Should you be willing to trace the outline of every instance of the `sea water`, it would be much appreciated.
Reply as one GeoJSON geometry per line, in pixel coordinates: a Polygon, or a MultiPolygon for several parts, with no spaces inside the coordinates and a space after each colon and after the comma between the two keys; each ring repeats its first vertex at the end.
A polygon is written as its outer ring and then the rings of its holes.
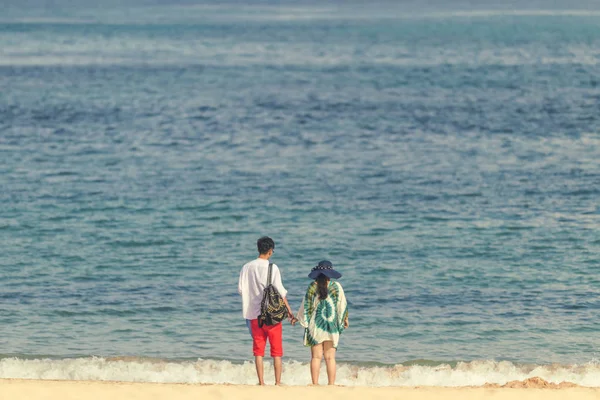
{"type": "MultiPolygon", "coordinates": [[[[473,385],[539,376],[551,381],[567,380],[589,386],[600,386],[599,341],[600,279],[600,10],[596,3],[498,5],[491,2],[440,2],[421,7],[412,2],[250,3],[135,2],[55,3],[6,1],[0,7],[0,378],[84,379],[164,382],[255,383],[251,343],[242,315],[236,280],[242,265],[256,257],[256,239],[267,234],[277,242],[273,261],[279,265],[292,307],[296,310],[309,282],[307,274],[318,261],[329,258],[338,270],[350,304],[350,328],[341,336],[338,383],[349,385],[473,385]]],[[[302,344],[302,328],[284,327],[285,383],[307,385],[309,352],[302,344]]]]}

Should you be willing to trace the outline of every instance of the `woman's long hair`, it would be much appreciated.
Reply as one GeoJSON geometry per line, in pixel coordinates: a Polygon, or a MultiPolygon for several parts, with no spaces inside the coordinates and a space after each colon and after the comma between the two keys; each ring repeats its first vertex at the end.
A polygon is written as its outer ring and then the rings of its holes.
{"type": "Polygon", "coordinates": [[[325,275],[321,274],[317,277],[316,281],[317,283],[317,291],[319,298],[319,300],[325,300],[328,296],[328,290],[327,286],[328,282],[328,278],[325,275]]]}

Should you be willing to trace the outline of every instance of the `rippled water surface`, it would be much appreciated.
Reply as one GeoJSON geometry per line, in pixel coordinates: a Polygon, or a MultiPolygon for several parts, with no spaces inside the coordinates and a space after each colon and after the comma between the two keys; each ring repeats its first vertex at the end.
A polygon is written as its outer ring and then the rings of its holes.
{"type": "MultiPolygon", "coordinates": [[[[350,305],[351,328],[343,334],[338,358],[345,362],[397,364],[411,360],[455,361],[508,360],[518,363],[584,363],[597,360],[600,265],[600,10],[413,9],[335,5],[274,6],[264,2],[261,6],[211,5],[142,5],[41,9],[11,5],[0,23],[0,354],[22,357],[128,356],[185,359],[249,360],[252,351],[236,288],[240,266],[256,256],[255,239],[270,234],[278,244],[273,261],[280,266],[293,308],[297,308],[309,280],[305,276],[316,262],[327,257],[340,269],[350,305]]],[[[285,346],[287,359],[307,361],[300,328],[285,328],[285,346]]]]}

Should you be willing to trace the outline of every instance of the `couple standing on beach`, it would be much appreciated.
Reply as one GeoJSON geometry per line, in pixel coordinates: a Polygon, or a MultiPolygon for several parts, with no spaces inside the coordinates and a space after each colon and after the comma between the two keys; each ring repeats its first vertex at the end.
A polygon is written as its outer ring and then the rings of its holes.
{"type": "Polygon", "coordinates": [[[340,278],[341,274],[333,269],[331,262],[324,260],[311,270],[308,278],[315,279],[309,286],[296,317],[293,313],[286,298],[287,292],[282,283],[281,275],[277,265],[268,263],[275,249],[275,242],[269,237],[261,237],[257,242],[259,257],[243,266],[239,278],[238,291],[242,298],[243,314],[253,339],[253,351],[259,384],[264,386],[264,374],[263,359],[268,339],[275,372],[275,384],[279,385],[281,381],[283,348],[282,341],[282,322],[273,325],[259,324],[258,318],[261,313],[261,303],[264,291],[268,284],[272,284],[278,292],[286,306],[289,320],[293,326],[297,321],[305,328],[304,345],[311,348],[311,360],[310,367],[312,383],[317,386],[322,358],[325,358],[329,386],[335,384],[336,366],[335,356],[341,332],[349,326],[347,303],[341,283],[330,280],[340,278]],[[271,264],[271,282],[267,281],[271,264]]]}

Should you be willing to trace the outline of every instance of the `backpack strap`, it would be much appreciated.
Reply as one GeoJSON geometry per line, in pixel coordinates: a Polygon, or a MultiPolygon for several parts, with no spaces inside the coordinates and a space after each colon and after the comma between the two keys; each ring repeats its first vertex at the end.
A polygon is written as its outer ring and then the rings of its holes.
{"type": "Polygon", "coordinates": [[[267,282],[267,286],[271,285],[272,284],[271,280],[272,276],[272,269],[273,263],[269,263],[268,274],[267,282]]]}

